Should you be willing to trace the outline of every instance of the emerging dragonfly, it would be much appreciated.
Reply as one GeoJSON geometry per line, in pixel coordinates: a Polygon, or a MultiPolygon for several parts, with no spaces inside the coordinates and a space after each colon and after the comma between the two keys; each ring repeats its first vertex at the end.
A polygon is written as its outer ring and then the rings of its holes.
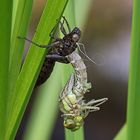
{"type": "Polygon", "coordinates": [[[64,37],[62,39],[57,37],[53,36],[55,29],[56,31],[57,25],[56,23],[56,25],[52,30],[50,34],[50,37],[55,40],[50,44],[48,45],[40,45],[24,37],[17,37],[20,39],[24,39],[37,46],[43,48],[48,48],[48,53],[45,58],[42,68],[36,83],[36,86],[38,86],[45,82],[49,77],[50,76],[56,61],[63,63],[69,63],[69,62],[66,57],[68,55],[72,53],[77,47],[76,43],[78,42],[81,36],[81,32],[79,28],[76,27],[72,30],[71,30],[69,25],[68,22],[65,17],[62,17],[63,19],[62,23],[61,21],[59,22],[60,26],[60,31],[63,33],[64,37]],[[68,34],[67,32],[65,28],[64,29],[64,25],[65,23],[68,29],[68,34]]]}
{"type": "Polygon", "coordinates": [[[86,67],[83,61],[79,55],[74,51],[73,53],[67,56],[67,58],[72,65],[75,70],[75,73],[71,75],[71,76],[64,88],[60,95],[60,109],[63,113],[64,121],[64,127],[65,127],[73,131],[77,130],[78,129],[83,125],[84,121],[84,120],[90,112],[97,111],[101,108],[97,107],[102,104],[106,101],[107,101],[107,98],[104,98],[96,100],[94,99],[86,103],[84,99],[84,94],[89,91],[89,90],[91,87],[91,83],[88,83],[87,80],[87,76],[86,67]]]}

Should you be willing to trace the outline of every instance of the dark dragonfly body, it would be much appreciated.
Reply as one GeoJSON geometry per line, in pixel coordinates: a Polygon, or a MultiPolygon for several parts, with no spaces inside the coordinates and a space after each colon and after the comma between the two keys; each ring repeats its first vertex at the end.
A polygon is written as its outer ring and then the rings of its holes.
{"type": "Polygon", "coordinates": [[[50,45],[52,45],[49,50],[48,55],[46,55],[45,60],[43,64],[42,68],[36,83],[37,86],[40,85],[46,81],[49,77],[50,76],[56,61],[58,62],[65,63],[69,63],[69,62],[65,56],[66,56],[72,53],[77,47],[76,42],[79,40],[80,36],[80,31],[76,26],[71,33],[70,31],[70,33],[65,35],[62,39],[59,38],[55,39],[55,41],[50,45]],[[77,37],[75,41],[75,38],[72,38],[74,37],[72,36],[76,34],[77,36],[75,37],[77,37]]]}
{"type": "Polygon", "coordinates": [[[18,37],[20,39],[24,39],[39,47],[44,48],[48,48],[48,53],[45,58],[45,60],[43,64],[42,68],[36,83],[36,86],[38,86],[44,83],[49,77],[50,76],[56,61],[58,62],[65,63],[69,63],[69,62],[66,57],[68,55],[72,53],[77,47],[76,43],[79,41],[81,34],[81,33],[80,29],[76,27],[71,31],[70,26],[64,16],[62,23],[61,21],[59,22],[60,26],[60,31],[63,33],[64,37],[62,39],[57,37],[54,37],[53,35],[55,30],[57,26],[57,25],[53,28],[50,34],[50,37],[55,40],[50,44],[48,45],[40,45],[26,38],[18,37]],[[64,27],[64,23],[65,23],[68,29],[68,33],[67,33],[65,28],[64,27]]]}

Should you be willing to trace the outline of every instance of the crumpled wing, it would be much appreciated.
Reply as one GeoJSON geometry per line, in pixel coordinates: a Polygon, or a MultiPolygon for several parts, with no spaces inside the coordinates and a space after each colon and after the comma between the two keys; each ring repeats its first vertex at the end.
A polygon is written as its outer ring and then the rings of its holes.
{"type": "Polygon", "coordinates": [[[72,90],[74,83],[74,74],[72,74],[67,82],[65,86],[61,92],[60,96],[60,100],[63,99],[66,95],[67,97],[67,95],[71,90],[72,92],[72,90]]]}

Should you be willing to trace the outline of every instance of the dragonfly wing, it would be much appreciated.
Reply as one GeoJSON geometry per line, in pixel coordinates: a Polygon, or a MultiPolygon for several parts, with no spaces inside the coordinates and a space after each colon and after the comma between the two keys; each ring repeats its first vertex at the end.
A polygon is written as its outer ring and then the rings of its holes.
{"type": "Polygon", "coordinates": [[[60,97],[61,99],[65,97],[71,90],[72,92],[72,90],[74,83],[74,74],[72,74],[69,79],[62,91],[60,95],[60,97]]]}

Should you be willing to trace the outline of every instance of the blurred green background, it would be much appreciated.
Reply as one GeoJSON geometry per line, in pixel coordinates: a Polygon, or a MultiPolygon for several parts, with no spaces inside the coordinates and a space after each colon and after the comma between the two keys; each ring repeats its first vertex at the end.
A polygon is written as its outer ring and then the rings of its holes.
{"type": "MultiPolygon", "coordinates": [[[[88,55],[98,64],[94,64],[90,62],[83,56],[82,56],[87,66],[88,72],[89,81],[91,81],[93,86],[91,92],[86,95],[87,100],[93,98],[97,99],[100,98],[105,97],[109,98],[108,102],[102,105],[100,111],[95,113],[91,113],[85,121],[85,139],[90,140],[94,139],[97,140],[112,140],[117,133],[123,125],[125,121],[126,117],[126,105],[128,74],[129,55],[130,43],[131,19],[131,9],[132,5],[130,0],[117,0],[119,1],[109,0],[100,1],[98,0],[91,1],[90,8],[84,25],[83,32],[83,36],[81,42],[84,43],[88,55]]],[[[37,0],[36,5],[34,5],[33,10],[32,20],[30,24],[30,30],[28,34],[28,38],[32,38],[35,32],[36,27],[40,18],[44,6],[45,0],[37,0]]],[[[36,90],[34,92],[31,99],[17,134],[16,140],[22,140],[23,136],[30,117],[31,109],[33,107],[38,95],[36,90]]],[[[57,139],[64,140],[63,121],[59,113],[55,126],[54,130],[52,134],[51,140],[55,140],[57,139]]],[[[82,16],[82,13],[77,16],[82,16]]],[[[28,47],[29,45],[27,42],[26,44],[28,47]]]]}

